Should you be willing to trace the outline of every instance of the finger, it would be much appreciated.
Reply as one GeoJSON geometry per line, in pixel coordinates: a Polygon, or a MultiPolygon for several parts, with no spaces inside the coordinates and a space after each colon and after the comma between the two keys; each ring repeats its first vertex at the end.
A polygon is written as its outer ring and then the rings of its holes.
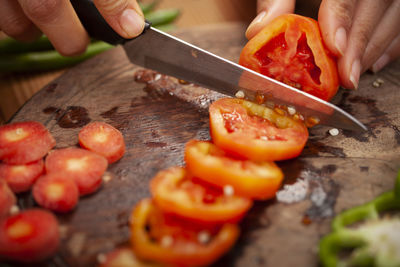
{"type": "Polygon", "coordinates": [[[18,0],[23,10],[27,16],[50,40],[55,48],[57,50],[62,54],[67,56],[79,54],[84,52],[89,42],[89,38],[85,30],[79,20],[70,2],[65,0],[18,0]]]}
{"type": "Polygon", "coordinates": [[[352,24],[353,17],[356,4],[358,0],[323,0],[321,3],[318,16],[318,21],[320,26],[321,32],[324,42],[328,48],[334,55],[338,56],[342,56],[346,50],[347,44],[347,36],[352,24]]]}
{"type": "Polygon", "coordinates": [[[253,37],[264,27],[272,20],[278,16],[283,14],[292,13],[294,12],[295,4],[295,0],[287,0],[283,1],[279,0],[257,0],[257,10],[258,14],[256,18],[250,24],[246,31],[246,35],[247,39],[251,39],[253,37]]]}
{"type": "Polygon", "coordinates": [[[346,51],[343,56],[339,58],[338,63],[339,76],[342,84],[345,88],[357,88],[362,68],[361,61],[368,43],[375,29],[382,17],[389,4],[389,1],[364,0],[358,2],[354,12],[354,16],[351,28],[349,32],[346,51]]]}
{"type": "Polygon", "coordinates": [[[41,35],[40,31],[27,17],[24,13],[18,2],[14,0],[0,0],[0,29],[9,36],[21,41],[31,41],[35,39],[41,35]]]}
{"type": "Polygon", "coordinates": [[[375,73],[379,71],[389,63],[394,60],[400,57],[400,34],[398,34],[398,35],[392,42],[387,49],[383,54],[373,65],[371,69],[375,73]]]}
{"type": "Polygon", "coordinates": [[[144,27],[144,16],[136,0],[94,0],[94,2],[99,11],[111,27],[120,35],[125,38],[132,38],[137,36],[143,31],[144,27]]]}
{"type": "Polygon", "coordinates": [[[399,26],[400,24],[400,0],[393,2],[387,10],[375,30],[366,48],[365,53],[362,59],[363,72],[371,67],[372,64],[378,60],[378,59],[385,51],[397,36],[400,32],[399,26]]]}

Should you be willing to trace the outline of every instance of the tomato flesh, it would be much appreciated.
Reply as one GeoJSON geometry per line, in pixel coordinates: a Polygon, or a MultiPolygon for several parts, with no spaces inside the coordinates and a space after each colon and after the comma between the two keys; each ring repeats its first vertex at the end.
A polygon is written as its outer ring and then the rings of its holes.
{"type": "Polygon", "coordinates": [[[178,167],[173,167],[160,172],[151,180],[150,185],[151,191],[155,202],[163,211],[175,214],[187,218],[206,223],[217,223],[229,221],[234,222],[242,218],[247,210],[251,207],[252,203],[250,199],[244,197],[240,197],[236,195],[225,195],[222,189],[210,184],[190,176],[184,168],[178,167]]]}
{"type": "Polygon", "coordinates": [[[211,134],[214,144],[226,151],[232,156],[239,157],[256,161],[272,161],[289,159],[298,156],[301,152],[308,138],[308,131],[306,127],[303,123],[285,115],[282,115],[267,107],[263,106],[241,99],[222,98],[212,103],[209,110],[211,134]]]}
{"type": "Polygon", "coordinates": [[[272,162],[255,162],[248,160],[242,160],[230,157],[226,152],[209,142],[192,140],[187,143],[185,151],[185,160],[188,171],[198,178],[221,188],[225,186],[232,186],[234,190],[235,194],[254,199],[264,200],[274,197],[276,192],[279,188],[283,179],[283,172],[272,162]]]}
{"type": "Polygon", "coordinates": [[[151,199],[144,199],[137,204],[133,211],[131,221],[131,244],[136,255],[141,259],[154,261],[167,264],[175,264],[181,266],[203,266],[211,264],[230,249],[238,238],[239,232],[239,227],[235,224],[227,223],[220,225],[209,225],[197,224],[194,222],[162,212],[154,203],[151,199]]]}

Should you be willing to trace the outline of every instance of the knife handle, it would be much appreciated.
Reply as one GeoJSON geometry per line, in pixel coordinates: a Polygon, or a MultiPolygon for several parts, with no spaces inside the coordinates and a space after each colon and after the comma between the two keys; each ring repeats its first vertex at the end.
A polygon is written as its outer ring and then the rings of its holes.
{"type": "MultiPolygon", "coordinates": [[[[118,44],[122,44],[131,39],[126,39],[122,37],[112,29],[109,25],[104,19],[94,4],[92,0],[70,0],[71,3],[75,10],[81,22],[90,36],[91,37],[96,39],[101,40],[114,45],[118,44]]],[[[152,25],[146,20],[144,29],[142,35],[148,28],[152,25]]]]}

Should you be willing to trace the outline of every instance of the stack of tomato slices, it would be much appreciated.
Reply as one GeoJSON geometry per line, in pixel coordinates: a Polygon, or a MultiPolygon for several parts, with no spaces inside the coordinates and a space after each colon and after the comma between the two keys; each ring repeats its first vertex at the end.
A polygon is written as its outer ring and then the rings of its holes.
{"type": "Polygon", "coordinates": [[[212,141],[191,140],[186,145],[184,158],[186,163],[186,167],[171,167],[157,173],[150,183],[151,199],[141,200],[133,210],[131,224],[131,241],[134,252],[139,259],[182,266],[203,266],[213,263],[233,246],[239,235],[239,222],[251,207],[254,200],[266,200],[274,197],[283,180],[283,173],[273,161],[292,158],[300,154],[308,138],[308,132],[302,121],[260,105],[241,99],[223,98],[212,103],[209,109],[212,141]]]}

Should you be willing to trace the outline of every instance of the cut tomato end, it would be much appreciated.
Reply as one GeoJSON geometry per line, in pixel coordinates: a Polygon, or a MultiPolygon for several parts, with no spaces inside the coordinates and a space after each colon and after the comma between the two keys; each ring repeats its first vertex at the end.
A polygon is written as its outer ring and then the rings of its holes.
{"type": "Polygon", "coordinates": [[[82,147],[99,154],[105,157],[108,161],[108,163],[112,163],[119,160],[124,154],[126,149],[124,140],[121,132],[112,126],[106,123],[102,122],[92,122],[85,126],[79,133],[79,142],[82,147]]]}
{"type": "Polygon", "coordinates": [[[47,154],[49,150],[55,146],[55,141],[44,125],[38,122],[31,121],[27,122],[19,122],[0,126],[0,159],[9,164],[24,164],[42,159],[47,154]]]}
{"type": "Polygon", "coordinates": [[[68,212],[72,210],[77,205],[79,197],[79,191],[75,181],[70,178],[66,175],[61,173],[52,173],[42,177],[38,179],[33,188],[33,195],[36,202],[42,207],[58,212],[68,212]]]}
{"type": "Polygon", "coordinates": [[[53,255],[58,248],[60,240],[59,235],[59,225],[54,215],[48,211],[37,209],[31,209],[9,217],[7,219],[0,221],[0,255],[9,259],[24,262],[33,262],[43,260],[53,255]]]}
{"type": "Polygon", "coordinates": [[[14,194],[10,189],[7,184],[5,180],[0,178],[0,219],[5,216],[9,214],[10,212],[11,207],[16,204],[16,198],[14,194]]]}
{"type": "Polygon", "coordinates": [[[80,195],[85,195],[93,193],[99,188],[102,182],[102,176],[106,170],[108,165],[107,160],[102,156],[88,150],[77,148],[66,148],[64,149],[56,150],[49,154],[45,162],[45,167],[48,174],[56,173],[60,173],[74,180],[78,188],[80,195]]]}
{"type": "Polygon", "coordinates": [[[40,160],[22,165],[11,165],[3,163],[0,163],[0,176],[6,180],[8,185],[13,192],[17,193],[24,192],[30,190],[32,186],[40,175],[44,172],[44,162],[42,158],[40,160]]]}
{"type": "Polygon", "coordinates": [[[124,247],[122,248],[118,248],[110,252],[105,255],[102,255],[100,259],[100,263],[99,267],[163,267],[159,264],[146,261],[147,262],[145,262],[138,259],[133,252],[132,248],[128,247],[124,247]]]}

